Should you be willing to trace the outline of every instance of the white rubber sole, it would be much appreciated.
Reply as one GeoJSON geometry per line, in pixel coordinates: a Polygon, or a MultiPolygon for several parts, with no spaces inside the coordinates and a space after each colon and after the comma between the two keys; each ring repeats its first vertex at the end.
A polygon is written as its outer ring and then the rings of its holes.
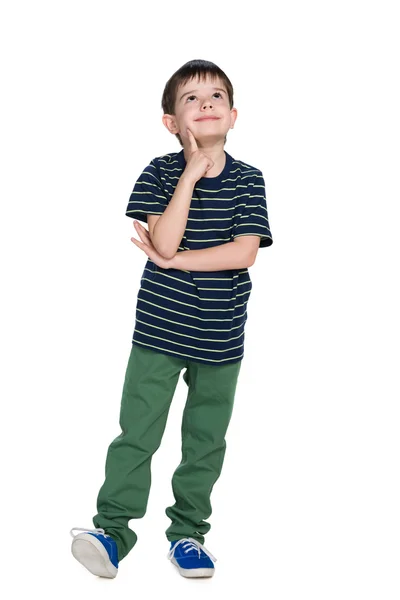
{"type": "Polygon", "coordinates": [[[215,572],[215,568],[207,568],[185,569],[180,567],[178,563],[174,557],[169,560],[177,567],[180,574],[185,577],[195,578],[196,577],[212,577],[215,572]]]}
{"type": "Polygon", "coordinates": [[[101,542],[93,535],[83,533],[75,536],[74,540],[72,541],[71,550],[74,557],[93,574],[100,577],[115,578],[119,570],[113,565],[105,548],[101,542]]]}

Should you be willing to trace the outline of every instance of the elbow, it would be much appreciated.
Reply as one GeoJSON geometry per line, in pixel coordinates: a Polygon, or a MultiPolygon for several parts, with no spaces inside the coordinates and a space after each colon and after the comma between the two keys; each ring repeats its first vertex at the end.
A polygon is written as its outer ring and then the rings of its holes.
{"type": "Polygon", "coordinates": [[[247,267],[249,267],[253,266],[256,260],[256,255],[252,254],[248,257],[247,263],[247,267]]]}
{"type": "Polygon", "coordinates": [[[166,259],[170,259],[172,257],[168,255],[170,254],[168,250],[161,246],[155,236],[153,230],[153,234],[149,236],[151,241],[155,249],[162,257],[166,259]]]}
{"type": "Polygon", "coordinates": [[[170,260],[175,256],[176,252],[170,253],[172,252],[165,252],[161,255],[163,255],[163,257],[169,260],[170,260]]]}
{"type": "Polygon", "coordinates": [[[171,251],[170,249],[162,247],[160,247],[153,242],[153,244],[158,253],[164,258],[169,260],[173,258],[175,256],[176,252],[177,251],[171,251]]]}
{"type": "Polygon", "coordinates": [[[173,258],[177,252],[177,248],[173,249],[166,247],[165,243],[161,244],[158,239],[155,235],[155,231],[157,227],[157,223],[156,225],[151,236],[150,236],[152,244],[159,254],[164,258],[169,260],[173,258]]]}

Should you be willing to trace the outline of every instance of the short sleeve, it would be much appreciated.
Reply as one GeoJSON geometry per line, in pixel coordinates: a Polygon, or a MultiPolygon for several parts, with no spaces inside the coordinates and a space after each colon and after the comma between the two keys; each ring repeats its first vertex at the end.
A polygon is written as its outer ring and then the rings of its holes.
{"type": "Polygon", "coordinates": [[[258,171],[249,185],[250,192],[246,205],[241,213],[239,221],[236,226],[233,234],[233,238],[245,235],[256,235],[260,237],[260,248],[272,245],[273,241],[269,224],[265,188],[265,184],[262,172],[258,171]]]}
{"type": "Polygon", "coordinates": [[[164,211],[168,204],[168,201],[160,180],[160,175],[154,158],[147,167],[143,171],[135,184],[129,200],[125,215],[129,217],[147,223],[147,214],[161,215],[164,211]]]}

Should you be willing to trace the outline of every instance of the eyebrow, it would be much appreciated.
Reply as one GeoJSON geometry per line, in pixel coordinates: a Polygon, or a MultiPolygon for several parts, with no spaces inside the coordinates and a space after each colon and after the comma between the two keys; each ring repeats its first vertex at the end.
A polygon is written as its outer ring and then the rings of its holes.
{"type": "MultiPolygon", "coordinates": [[[[198,91],[199,90],[193,90],[188,92],[187,92],[182,95],[179,100],[180,102],[183,98],[183,97],[189,94],[191,94],[198,91]]],[[[211,89],[221,91],[225,93],[227,91],[221,88],[214,87],[211,89]]]]}

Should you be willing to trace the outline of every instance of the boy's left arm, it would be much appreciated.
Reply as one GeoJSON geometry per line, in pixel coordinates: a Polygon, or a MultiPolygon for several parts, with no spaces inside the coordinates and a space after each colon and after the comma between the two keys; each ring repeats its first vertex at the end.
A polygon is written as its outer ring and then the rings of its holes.
{"type": "Polygon", "coordinates": [[[254,264],[259,248],[270,246],[273,242],[268,217],[264,178],[262,172],[258,170],[254,175],[249,183],[250,193],[247,204],[242,211],[233,233],[233,241],[224,243],[221,245],[199,250],[193,250],[178,252],[172,259],[171,267],[191,271],[205,271],[232,270],[249,267],[254,264]]]}
{"type": "Polygon", "coordinates": [[[208,271],[233,270],[250,267],[254,264],[259,247],[260,241],[260,237],[256,235],[245,235],[235,238],[233,242],[227,242],[220,245],[204,249],[178,252],[175,255],[170,261],[170,268],[175,268],[180,270],[197,271],[208,271]]]}
{"type": "MultiPolygon", "coordinates": [[[[198,250],[188,250],[177,252],[173,258],[167,259],[167,268],[173,268],[190,271],[206,271],[235,270],[252,266],[255,261],[259,248],[270,246],[273,242],[269,224],[265,190],[265,184],[262,172],[258,170],[250,184],[252,192],[257,192],[249,195],[248,202],[241,213],[239,220],[234,229],[233,236],[233,241],[223,243],[220,245],[198,250]]],[[[141,247],[143,246],[134,238],[130,238],[141,247]]]]}

